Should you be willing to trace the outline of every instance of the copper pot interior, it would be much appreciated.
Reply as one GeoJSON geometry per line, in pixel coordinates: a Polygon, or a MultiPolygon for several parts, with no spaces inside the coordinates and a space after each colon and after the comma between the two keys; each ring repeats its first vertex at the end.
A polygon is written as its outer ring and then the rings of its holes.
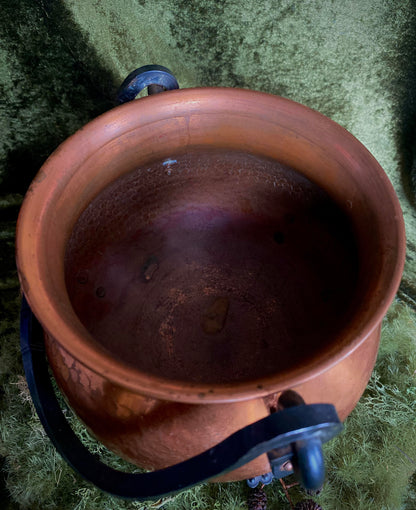
{"type": "Polygon", "coordinates": [[[349,219],[324,190],[300,173],[274,160],[248,153],[204,148],[195,148],[184,153],[179,151],[168,158],[150,160],[113,181],[85,209],[76,223],[66,248],[65,267],[66,285],[74,310],[85,327],[114,357],[146,373],[165,378],[194,383],[235,383],[272,375],[304,363],[335,340],[353,312],[359,270],[357,245],[349,219]]]}

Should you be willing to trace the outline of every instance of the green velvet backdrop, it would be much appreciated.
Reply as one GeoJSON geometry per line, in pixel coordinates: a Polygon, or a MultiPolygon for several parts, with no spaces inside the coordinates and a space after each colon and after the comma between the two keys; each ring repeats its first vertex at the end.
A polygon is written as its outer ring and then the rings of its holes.
{"type": "MultiPolygon", "coordinates": [[[[14,262],[14,234],[16,217],[26,189],[42,163],[58,144],[92,118],[114,106],[115,91],[126,75],[139,66],[154,63],[170,67],[182,87],[201,86],[222,86],[250,88],[285,96],[322,112],[352,132],[376,157],[391,179],[401,202],[406,224],[408,247],[405,271],[398,296],[400,311],[391,316],[397,335],[408,338],[410,328],[414,328],[416,296],[416,216],[415,201],[416,167],[414,163],[416,103],[416,5],[414,0],[222,0],[87,0],[0,0],[0,347],[0,369],[2,428],[0,443],[7,487],[2,492],[13,492],[13,502],[23,508],[75,508],[75,500],[60,494],[69,487],[56,482],[49,495],[25,498],[23,487],[36,493],[28,467],[25,479],[19,477],[16,457],[12,455],[18,437],[13,435],[13,416],[20,416],[18,409],[28,405],[18,384],[22,373],[17,350],[19,291],[14,262]]],[[[405,508],[416,508],[412,486],[407,483],[416,467],[415,459],[406,453],[403,462],[407,469],[388,479],[388,484],[401,486],[395,504],[400,500],[405,508]]],[[[390,374],[384,382],[398,388],[394,373],[410,369],[409,360],[416,351],[414,343],[406,343],[406,358],[392,356],[400,347],[389,350],[390,374]]],[[[220,495],[210,489],[212,500],[204,493],[196,493],[202,508],[211,508],[220,495]]],[[[338,508],[359,508],[340,488],[338,508]]],[[[416,407],[411,397],[415,382],[409,374],[407,399],[410,415],[416,407]]],[[[79,508],[95,508],[84,493],[77,498],[79,508]]],[[[367,491],[379,491],[376,480],[367,486],[367,491]]],[[[371,399],[363,401],[363,409],[374,409],[371,399]]],[[[47,441],[39,439],[38,451],[43,451],[47,441]]],[[[30,421],[22,427],[37,427],[30,421]]],[[[392,334],[387,340],[394,343],[396,337],[392,334]]]]}

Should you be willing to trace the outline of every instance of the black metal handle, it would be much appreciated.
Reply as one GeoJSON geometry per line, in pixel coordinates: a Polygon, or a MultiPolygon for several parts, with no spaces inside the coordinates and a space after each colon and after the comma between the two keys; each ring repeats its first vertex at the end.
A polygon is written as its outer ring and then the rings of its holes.
{"type": "Polygon", "coordinates": [[[275,476],[283,477],[291,472],[281,470],[282,464],[291,459],[306,489],[317,489],[323,484],[324,469],[321,446],[341,431],[342,427],[334,406],[327,404],[299,405],[281,410],[236,432],[214,447],[190,459],[170,467],[149,473],[133,474],[118,471],[104,464],[82,444],[70,427],[57,401],[49,375],[42,328],[31,311],[24,296],[21,311],[21,349],[26,377],[32,399],[41,422],[48,436],[65,461],[84,478],[102,490],[116,496],[128,499],[147,500],[172,494],[235,469],[268,452],[275,476]],[[308,445],[312,446],[312,458],[308,452],[308,445]]]}
{"type": "Polygon", "coordinates": [[[169,69],[165,67],[157,65],[149,65],[138,68],[129,74],[120,87],[117,95],[117,99],[120,104],[133,100],[144,88],[148,87],[148,91],[149,95],[166,90],[178,89],[179,85],[175,77],[169,69]]]}

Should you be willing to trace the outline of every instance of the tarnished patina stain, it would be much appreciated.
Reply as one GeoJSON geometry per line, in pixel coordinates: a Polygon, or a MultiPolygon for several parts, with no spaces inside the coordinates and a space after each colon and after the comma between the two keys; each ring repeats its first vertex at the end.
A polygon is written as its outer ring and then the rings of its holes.
{"type": "Polygon", "coordinates": [[[215,334],[219,332],[224,328],[228,312],[229,306],[229,299],[226,297],[217,297],[207,309],[202,317],[201,324],[203,331],[208,334],[215,334]]]}

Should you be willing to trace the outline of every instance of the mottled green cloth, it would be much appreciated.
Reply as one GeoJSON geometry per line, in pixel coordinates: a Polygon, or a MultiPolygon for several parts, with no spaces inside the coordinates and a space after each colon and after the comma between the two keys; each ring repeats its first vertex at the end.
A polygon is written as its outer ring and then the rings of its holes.
{"type": "MultiPolygon", "coordinates": [[[[416,178],[415,150],[416,86],[416,6],[414,0],[263,0],[195,0],[0,0],[0,370],[1,452],[4,471],[4,507],[10,491],[14,508],[130,508],[99,495],[62,467],[41,471],[50,489],[42,488],[36,475],[42,458],[58,467],[61,459],[54,457],[24,398],[18,349],[18,323],[19,291],[14,260],[14,234],[16,217],[26,189],[44,160],[62,141],[95,116],[113,107],[116,89],[130,71],[143,65],[155,63],[171,68],[182,87],[201,86],[223,86],[248,88],[285,96],[322,112],[353,133],[374,155],[389,176],[400,199],[406,223],[407,247],[406,265],[395,309],[389,316],[396,334],[387,336],[391,352],[377,363],[385,368],[381,387],[374,378],[360,405],[361,416],[382,418],[374,399],[380,398],[391,411],[391,419],[372,422],[371,428],[383,422],[376,443],[359,437],[359,427],[348,423],[359,423],[356,412],[347,420],[346,444],[366,450],[366,471],[362,467],[362,484],[349,479],[345,472],[360,478],[360,464],[343,449],[344,478],[336,477],[342,467],[328,467],[332,495],[338,486],[340,493],[332,498],[332,509],[359,508],[380,509],[381,485],[386,485],[385,508],[416,508],[414,471],[416,460],[403,445],[388,443],[400,426],[408,444],[416,443],[416,433],[404,416],[415,414],[415,379],[411,369],[416,349],[413,340],[416,301],[416,217],[415,200],[416,178]],[[382,387],[389,395],[399,387],[408,408],[395,423],[397,400],[382,400],[382,387]],[[374,444],[387,438],[384,453],[398,460],[394,468],[384,465],[374,444]],[[37,437],[36,449],[24,438],[32,433],[37,437]],[[369,473],[370,459],[374,459],[374,474],[369,473]],[[406,349],[400,348],[406,337],[406,349]]],[[[234,484],[200,488],[168,504],[170,508],[215,508],[244,508],[245,489],[234,484]]],[[[271,508],[285,508],[282,493],[270,488],[271,508]]]]}

